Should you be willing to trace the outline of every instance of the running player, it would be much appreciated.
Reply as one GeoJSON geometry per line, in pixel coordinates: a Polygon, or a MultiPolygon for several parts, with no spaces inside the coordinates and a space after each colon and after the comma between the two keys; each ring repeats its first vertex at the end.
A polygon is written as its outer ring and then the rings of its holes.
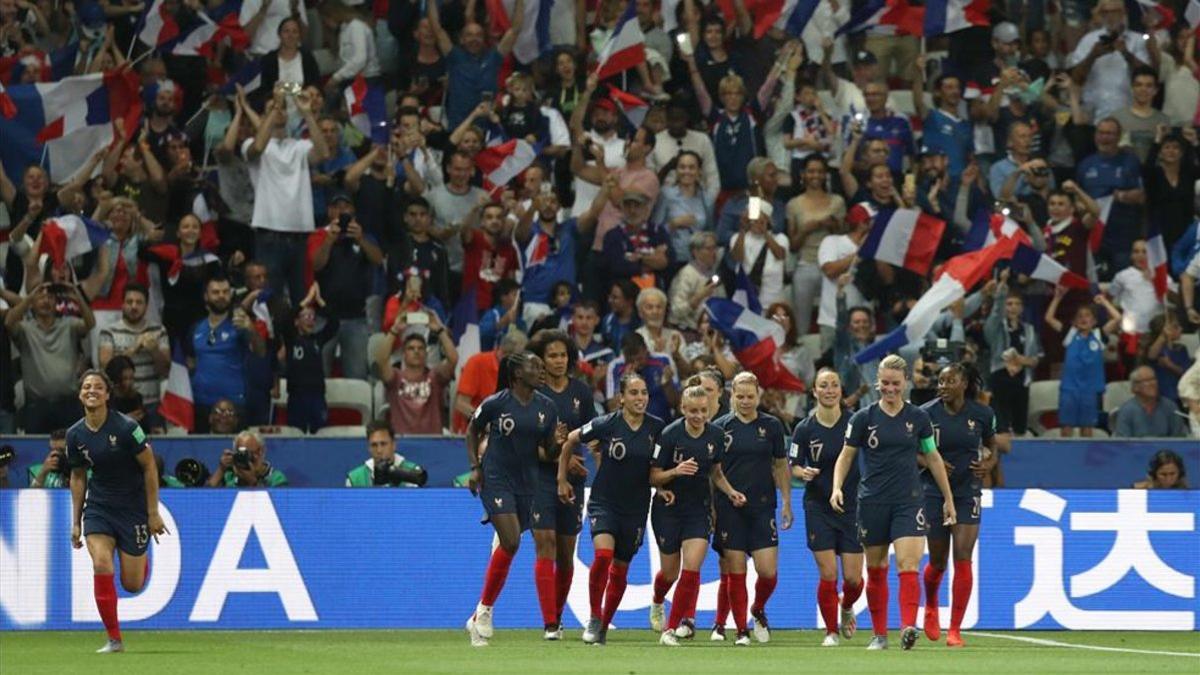
{"type": "Polygon", "coordinates": [[[956,515],[944,464],[937,450],[928,413],[904,400],[907,363],[899,355],[888,355],[879,364],[876,386],[881,400],[853,414],[848,424],[845,443],[835,466],[830,505],[839,513],[845,512],[844,485],[860,449],[864,451],[858,492],[857,524],[860,542],[865,548],[868,579],[866,591],[874,632],[867,650],[887,650],[887,581],[889,544],[894,545],[900,583],[899,596],[903,650],[911,649],[917,640],[916,618],[920,589],[917,579],[917,569],[924,547],[923,537],[928,529],[917,459],[918,453],[924,453],[926,465],[945,498],[942,520],[945,525],[953,525],[956,515]]]}
{"type": "MultiPolygon", "coordinates": [[[[949,648],[963,646],[960,629],[973,584],[972,556],[979,532],[982,478],[990,472],[996,458],[995,415],[990,408],[976,401],[978,394],[978,380],[970,366],[952,363],[942,369],[938,377],[938,398],[922,406],[931,418],[936,444],[943,457],[955,503],[957,522],[950,528],[931,522],[927,538],[930,559],[924,570],[925,601],[924,630],[928,639],[935,641],[940,638],[939,605],[939,588],[946,569],[952,543],[954,567],[951,619],[946,643],[949,648]]],[[[924,482],[926,512],[935,513],[941,510],[943,498],[929,472],[922,473],[924,482]]]]}
{"type": "Polygon", "coordinates": [[[661,556],[660,575],[655,581],[656,591],[662,577],[668,585],[679,579],[673,600],[670,618],[664,630],[658,615],[659,625],[654,629],[661,632],[660,644],[678,647],[678,637],[689,637],[692,631],[680,625],[683,620],[693,616],[700,583],[700,571],[707,549],[711,530],[712,488],[720,490],[737,508],[745,505],[746,497],[732,488],[721,469],[725,442],[724,431],[706,421],[709,405],[708,394],[700,385],[685,389],[681,403],[682,420],[676,420],[666,427],[655,449],[650,478],[652,484],[660,488],[670,487],[675,501],[653,500],[651,519],[661,556]]]}
{"type": "Polygon", "coordinates": [[[472,416],[467,432],[467,451],[472,469],[469,484],[472,492],[478,492],[498,540],[498,545],[491,554],[479,603],[466,625],[473,647],[486,646],[493,633],[493,606],[503,587],[513,558],[517,552],[522,531],[529,527],[538,480],[538,462],[557,459],[558,446],[555,441],[557,418],[554,403],[535,389],[543,383],[544,367],[540,358],[527,352],[519,352],[506,358],[510,378],[509,387],[486,398],[472,416]],[[480,440],[486,429],[487,449],[480,460],[480,440]]]}
{"type": "MultiPolygon", "coordinates": [[[[645,412],[649,399],[646,381],[639,375],[631,372],[623,375],[619,383],[620,409],[589,422],[569,434],[562,451],[573,453],[579,445],[598,441],[596,452],[597,470],[587,507],[593,541],[594,557],[589,577],[591,615],[582,637],[584,643],[605,645],[608,628],[626,588],[628,565],[641,546],[650,500],[650,469],[654,447],[661,434],[664,425],[662,420],[645,412]]],[[[569,481],[564,463],[560,461],[558,479],[559,498],[565,503],[574,503],[574,488],[569,481]]],[[[659,496],[669,502],[675,497],[669,490],[659,490],[659,496]]]]}
{"type": "Polygon", "coordinates": [[[838,646],[838,618],[837,563],[840,555],[842,565],[843,587],[841,602],[841,636],[849,640],[856,633],[856,617],[852,606],[863,591],[862,573],[863,563],[862,546],[857,540],[853,513],[856,503],[859,474],[857,465],[852,466],[844,484],[847,513],[838,513],[832,510],[829,503],[835,465],[844,440],[849,417],[842,409],[842,390],[839,375],[834,371],[825,367],[816,376],[814,388],[818,404],[814,411],[797,426],[793,435],[790,453],[792,475],[806,482],[804,505],[808,547],[812,552],[820,575],[816,599],[827,631],[821,646],[838,646]]]}
{"type": "Polygon", "coordinates": [[[746,497],[745,505],[739,505],[725,495],[716,495],[716,534],[722,548],[729,575],[727,583],[730,604],[738,634],[734,644],[747,647],[750,643],[747,621],[746,554],[753,558],[757,578],[754,604],[749,610],[753,617],[755,638],[760,642],[768,642],[771,636],[764,606],[776,586],[778,559],[778,529],[790,529],[792,519],[786,433],[779,419],[758,412],[761,390],[754,374],[742,371],[733,380],[733,412],[718,419],[715,424],[726,432],[726,451],[722,465],[729,483],[746,497]],[[782,505],[778,527],[776,523],[777,488],[782,497],[782,505]]]}
{"type": "Polygon", "coordinates": [[[142,429],[134,420],[108,407],[113,384],[101,370],[88,370],[81,378],[79,396],[85,416],[69,428],[66,435],[67,464],[71,468],[70,481],[73,510],[71,541],[73,548],[81,548],[85,542],[93,565],[95,601],[109,640],[97,653],[124,652],[118,617],[118,602],[114,581],[114,551],[119,555],[122,587],[134,594],[143,588],[149,571],[148,546],[151,537],[168,533],[158,509],[159,478],[153,452],[142,429]]]}
{"type": "MultiPolygon", "coordinates": [[[[536,548],[535,579],[544,625],[544,639],[557,640],[562,638],[561,616],[572,581],[576,538],[581,529],[584,487],[587,472],[581,452],[560,455],[556,463],[541,462],[533,513],[533,536],[536,548]],[[574,501],[565,505],[557,499],[558,462],[566,463],[567,476],[574,489],[574,501]]],[[[565,332],[557,330],[544,330],[536,334],[529,349],[545,363],[545,382],[538,390],[553,402],[557,411],[556,441],[561,445],[565,440],[569,430],[579,428],[595,416],[595,407],[590,387],[574,376],[578,352],[565,332]]]]}

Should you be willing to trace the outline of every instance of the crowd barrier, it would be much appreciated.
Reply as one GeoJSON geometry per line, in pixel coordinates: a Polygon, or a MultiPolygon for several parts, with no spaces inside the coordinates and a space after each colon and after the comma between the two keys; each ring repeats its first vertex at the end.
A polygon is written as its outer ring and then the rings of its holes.
{"type": "MultiPolygon", "coordinates": [[[[491,528],[480,524],[481,507],[464,489],[388,490],[164,490],[161,512],[171,533],[151,545],[152,571],[147,587],[134,597],[121,592],[120,615],[125,629],[245,629],[460,628],[475,605],[492,538],[491,528]]],[[[1196,630],[1197,622],[1196,578],[1200,573],[1197,531],[1200,491],[1062,490],[988,490],[982,500],[982,527],[974,564],[975,588],[963,627],[985,629],[1196,630]]],[[[0,490],[0,630],[100,630],[92,593],[91,564],[86,552],[69,546],[71,499],[65,490],[0,490]]],[[[817,572],[805,544],[802,510],[791,530],[780,533],[780,584],[769,606],[773,627],[814,629],[818,624],[816,600],[817,572]]],[[[498,627],[541,627],[532,573],[533,545],[526,536],[495,612],[498,627]]],[[[614,623],[617,629],[646,629],[657,558],[652,528],[630,569],[630,585],[614,623]]],[[[586,536],[580,540],[564,621],[574,630],[588,614],[587,583],[592,547],[586,536]]],[[[702,627],[711,621],[717,583],[716,565],[710,554],[703,569],[697,621],[702,627]]],[[[890,625],[898,626],[894,563],[890,625]]],[[[952,570],[943,585],[942,604],[948,604],[952,570]]],[[[868,622],[864,599],[859,600],[860,626],[868,622]]]]}
{"type": "MultiPolygon", "coordinates": [[[[1041,487],[1048,488],[1115,489],[1126,487],[1145,477],[1148,459],[1158,450],[1167,448],[1179,453],[1192,473],[1193,481],[1200,480],[1200,442],[1191,439],[1137,440],[1051,440],[1017,439],[1012,450],[1002,461],[1007,488],[1041,487]]],[[[366,439],[328,438],[267,437],[267,459],[286,474],[292,487],[339,487],[344,485],[346,473],[367,459],[366,439]]],[[[398,451],[428,470],[428,487],[450,487],[456,477],[468,468],[464,442],[461,437],[412,436],[398,438],[398,451]]],[[[215,471],[222,451],[231,446],[232,438],[211,436],[171,436],[152,439],[154,450],[163,456],[167,471],[172,472],[177,462],[186,457],[199,459],[215,471]]],[[[10,469],[10,486],[28,487],[27,468],[42,461],[47,453],[46,437],[12,436],[0,438],[0,444],[12,444],[18,453],[10,469]]]]}

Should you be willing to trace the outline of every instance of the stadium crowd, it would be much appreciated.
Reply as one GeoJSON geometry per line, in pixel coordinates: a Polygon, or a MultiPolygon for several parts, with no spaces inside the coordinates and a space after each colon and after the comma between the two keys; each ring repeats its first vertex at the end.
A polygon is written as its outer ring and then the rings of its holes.
{"type": "MultiPolygon", "coordinates": [[[[638,0],[628,4],[644,39],[644,59],[600,82],[593,71],[628,6],[621,0],[544,3],[536,31],[523,24],[527,2],[244,0],[205,50],[159,41],[151,28],[166,21],[184,35],[227,6],[214,1],[0,1],[0,80],[6,88],[88,73],[134,69],[144,109],[135,124],[122,119],[77,172],[6,162],[0,171],[3,321],[0,333],[0,433],[48,434],[80,418],[76,379],[86,367],[104,368],[116,385],[112,404],[154,433],[233,433],[247,428],[321,433],[335,408],[360,403],[373,434],[463,434],[470,414],[508,378],[499,365],[542,329],[566,330],[578,348],[577,367],[601,409],[616,409],[621,374],[641,372],[649,388],[649,413],[677,418],[682,380],[713,368],[729,381],[744,365],[706,301],[754,297],[785,337],[774,357],[808,389],[822,365],[838,371],[850,410],[875,402],[877,358],[857,364],[855,354],[903,323],[945,262],[981,246],[976,237],[1016,236],[1091,287],[1056,286],[1001,261],[907,348],[915,403],[933,398],[939,364],[971,362],[1005,433],[1158,437],[1200,436],[1200,368],[1197,364],[1200,181],[1200,64],[1183,2],[1168,0],[1149,10],[1117,0],[996,1],[982,24],[923,39],[877,21],[854,23],[866,1],[822,0],[798,37],[764,21],[757,4],[638,0]],[[890,216],[920,212],[909,241],[937,239],[922,273],[876,249],[890,216]],[[71,214],[100,223],[108,234],[82,255],[58,255],[53,240],[71,214]],[[189,379],[193,416],[183,420],[165,400],[177,377],[189,379]],[[384,96],[384,120],[362,111],[364,90],[384,96]],[[521,148],[537,154],[499,185],[497,165],[522,161],[521,148]],[[993,215],[1017,232],[992,233],[993,215]],[[64,49],[76,60],[56,74],[64,49]]],[[[813,403],[799,387],[768,389],[761,406],[791,428],[813,403]]],[[[238,484],[233,458],[224,458],[210,484],[238,484]]],[[[0,122],[14,140],[24,114],[0,122]]],[[[262,463],[262,438],[247,439],[262,463]]]]}

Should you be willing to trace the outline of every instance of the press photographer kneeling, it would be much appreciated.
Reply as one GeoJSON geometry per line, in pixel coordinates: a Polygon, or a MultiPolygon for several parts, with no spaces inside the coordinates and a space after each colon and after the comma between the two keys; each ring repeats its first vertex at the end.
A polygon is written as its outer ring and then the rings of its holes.
{"type": "Polygon", "coordinates": [[[394,487],[421,487],[427,482],[427,472],[417,464],[408,461],[396,453],[393,431],[386,420],[376,420],[367,426],[367,435],[370,457],[361,465],[348,472],[346,478],[346,487],[357,487],[389,486],[394,487]]]}

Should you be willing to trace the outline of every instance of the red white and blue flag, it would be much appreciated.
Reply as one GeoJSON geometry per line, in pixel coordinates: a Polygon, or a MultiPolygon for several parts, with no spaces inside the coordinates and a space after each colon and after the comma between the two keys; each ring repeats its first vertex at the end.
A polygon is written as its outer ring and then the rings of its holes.
{"type": "MultiPolygon", "coordinates": [[[[555,4],[559,2],[569,2],[574,0],[526,0],[521,27],[513,46],[512,53],[519,63],[528,64],[550,51],[553,47],[550,35],[550,21],[555,4]]],[[[495,35],[503,35],[512,25],[512,15],[515,9],[516,0],[486,0],[485,4],[491,23],[490,30],[495,35]]]]}
{"type": "Polygon", "coordinates": [[[459,357],[455,373],[456,378],[460,375],[463,368],[470,357],[481,352],[481,340],[479,328],[479,313],[477,305],[477,286],[471,286],[463,295],[452,311],[450,324],[451,334],[454,340],[459,357]]]}
{"type": "Polygon", "coordinates": [[[361,72],[344,91],[345,98],[349,112],[351,123],[374,143],[378,145],[387,145],[389,138],[389,131],[384,94],[381,88],[367,83],[361,72]]]}
{"type": "Polygon", "coordinates": [[[906,35],[921,36],[924,29],[924,8],[911,6],[906,0],[869,0],[852,13],[850,20],[836,31],[837,35],[867,31],[871,34],[880,35],[906,35]]]}
{"type": "Polygon", "coordinates": [[[4,118],[11,119],[15,117],[17,113],[16,105],[6,91],[4,85],[0,82],[0,113],[4,118]]]}
{"type": "Polygon", "coordinates": [[[921,276],[927,275],[946,226],[946,222],[913,209],[887,209],[875,214],[873,226],[859,252],[860,258],[877,260],[910,270],[921,276]]]}
{"type": "Polygon", "coordinates": [[[1147,249],[1147,262],[1152,275],[1156,298],[1160,303],[1164,302],[1169,289],[1170,281],[1168,270],[1169,259],[1164,240],[1157,225],[1151,225],[1149,235],[1146,241],[1147,249]]]}
{"type": "Polygon", "coordinates": [[[735,302],[741,305],[756,314],[762,314],[762,307],[755,288],[752,283],[743,266],[739,264],[735,279],[735,286],[731,298],[735,302]]]}
{"type": "Polygon", "coordinates": [[[225,96],[235,95],[237,86],[241,85],[244,93],[248,94],[258,89],[261,85],[261,59],[255,59],[247,63],[232,75],[220,89],[220,93],[225,96]]]}
{"type": "Polygon", "coordinates": [[[636,0],[629,0],[627,7],[618,20],[613,33],[599,52],[596,72],[598,79],[603,80],[635,67],[646,61],[645,48],[645,37],[636,16],[636,0]]]}
{"type": "Polygon", "coordinates": [[[610,97],[636,130],[641,127],[650,107],[649,103],[635,95],[623,91],[610,83],[609,88],[610,97]]]}
{"type": "Polygon", "coordinates": [[[249,41],[249,37],[239,22],[239,15],[242,4],[240,0],[229,0],[216,8],[196,13],[196,20],[187,26],[178,28],[178,34],[173,38],[157,46],[163,51],[170,51],[171,54],[185,56],[213,56],[218,44],[226,40],[236,50],[240,51],[245,49],[249,41]]]}
{"type": "Polygon", "coordinates": [[[1003,239],[1014,239],[1023,244],[1032,245],[1032,241],[1027,232],[1015,221],[1001,213],[996,213],[985,207],[980,207],[972,219],[972,225],[964,238],[963,245],[963,251],[973,251],[990,245],[1003,239]]]}
{"type": "Polygon", "coordinates": [[[1018,244],[1013,254],[1011,264],[1012,270],[1026,276],[1053,284],[1087,291],[1090,287],[1089,279],[1070,271],[1051,257],[1038,251],[1027,244],[1018,244]]]}
{"type": "Polygon", "coordinates": [[[175,40],[180,34],[180,28],[173,13],[169,11],[164,0],[155,0],[142,16],[138,39],[148,46],[157,47],[175,40]]]}
{"type": "Polygon", "coordinates": [[[179,344],[174,344],[172,351],[172,361],[159,409],[160,413],[165,420],[176,426],[190,431],[194,431],[194,420],[195,414],[192,388],[182,349],[179,344]]]}
{"type": "Polygon", "coordinates": [[[990,0],[925,0],[923,29],[925,37],[931,37],[951,33],[974,26],[990,26],[990,20],[988,13],[990,9],[990,0]]]}
{"type": "Polygon", "coordinates": [[[1171,29],[1176,20],[1176,15],[1174,10],[1166,4],[1155,0],[1136,0],[1141,10],[1143,25],[1149,30],[1171,29]]]}
{"type": "Polygon", "coordinates": [[[786,335],[782,325],[753,311],[731,300],[711,297],[706,303],[706,309],[710,317],[712,326],[723,334],[738,361],[748,370],[755,374],[764,388],[804,392],[806,386],[779,361],[786,335]]]}
{"type": "Polygon", "coordinates": [[[475,157],[476,166],[484,173],[485,189],[494,190],[506,185],[536,161],[541,149],[540,144],[531,144],[523,139],[513,139],[504,143],[483,149],[475,157]]]}
{"type": "Polygon", "coordinates": [[[820,4],[820,0],[786,0],[780,15],[774,23],[775,27],[794,37],[800,37],[820,4]]]}
{"type": "Polygon", "coordinates": [[[64,262],[97,249],[111,236],[110,231],[100,224],[88,218],[75,215],[66,215],[45,221],[40,234],[39,255],[47,253],[55,266],[61,266],[64,262]]]}

